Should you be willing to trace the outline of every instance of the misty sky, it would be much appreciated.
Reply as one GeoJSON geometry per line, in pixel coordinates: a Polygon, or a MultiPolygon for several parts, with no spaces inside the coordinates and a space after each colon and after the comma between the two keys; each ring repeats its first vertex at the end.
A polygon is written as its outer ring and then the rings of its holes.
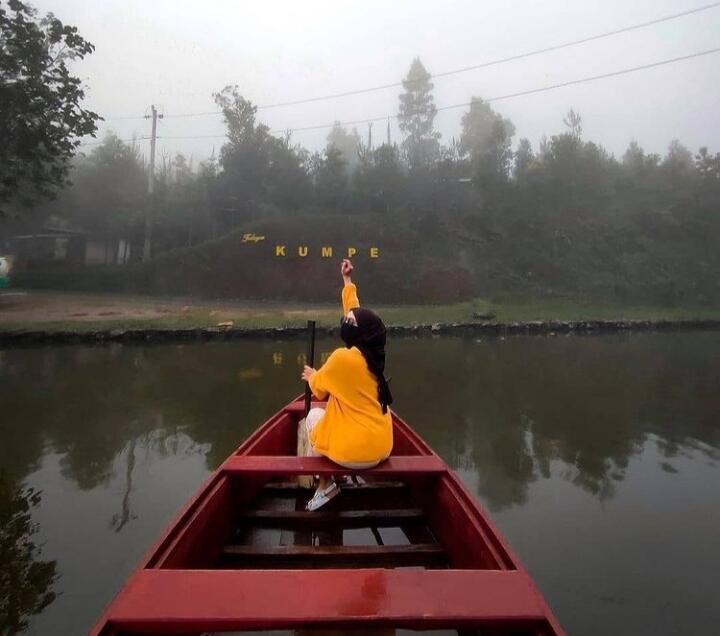
{"type": "MultiPolygon", "coordinates": [[[[710,0],[577,0],[517,0],[320,2],[207,0],[203,3],[174,0],[35,0],[36,7],[74,25],[97,47],[94,54],[74,68],[88,87],[87,105],[108,119],[99,131],[112,130],[122,138],[149,135],[149,121],[112,118],[144,115],[151,103],[160,104],[166,116],[216,110],[211,95],[228,84],[237,84],[242,94],[258,106],[399,81],[417,55],[432,74],[553,45],[708,4],[710,0]]],[[[597,141],[619,156],[633,138],[649,151],[663,153],[671,139],[678,138],[695,152],[701,144],[720,152],[720,53],[715,54],[624,76],[493,103],[494,108],[513,121],[518,131],[513,142],[526,135],[535,147],[542,134],[552,135],[563,130],[562,118],[571,106],[582,114],[585,139],[597,141]]],[[[473,96],[491,97],[662,60],[720,46],[720,7],[668,22],[552,53],[434,80],[437,106],[466,102],[473,96]]],[[[275,130],[396,114],[399,88],[364,95],[260,111],[257,116],[275,130]]],[[[221,116],[163,119],[158,130],[159,137],[224,134],[221,116]]],[[[159,139],[158,152],[181,152],[200,161],[224,143],[219,139],[159,139]]],[[[435,122],[445,144],[459,133],[463,108],[439,113],[435,122]]],[[[312,150],[324,147],[327,130],[296,132],[292,138],[312,150]]],[[[386,123],[377,122],[373,129],[374,140],[385,139],[386,123]]],[[[399,140],[396,122],[392,122],[393,141],[399,140]]],[[[358,132],[367,136],[367,125],[361,125],[358,132]]]]}

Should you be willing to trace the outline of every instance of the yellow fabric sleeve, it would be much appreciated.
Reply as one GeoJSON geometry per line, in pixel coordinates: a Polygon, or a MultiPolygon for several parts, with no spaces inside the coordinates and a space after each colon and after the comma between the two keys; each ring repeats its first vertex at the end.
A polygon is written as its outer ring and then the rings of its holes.
{"type": "Polygon", "coordinates": [[[337,350],[332,353],[324,364],[311,377],[309,381],[310,388],[313,394],[320,400],[326,399],[328,395],[335,394],[338,389],[337,383],[338,375],[344,376],[343,369],[337,369],[341,366],[339,358],[344,354],[344,350],[337,350]]]}
{"type": "Polygon", "coordinates": [[[343,288],[342,293],[343,315],[347,314],[352,309],[360,307],[360,302],[358,298],[356,285],[352,283],[346,283],[343,288]]]}

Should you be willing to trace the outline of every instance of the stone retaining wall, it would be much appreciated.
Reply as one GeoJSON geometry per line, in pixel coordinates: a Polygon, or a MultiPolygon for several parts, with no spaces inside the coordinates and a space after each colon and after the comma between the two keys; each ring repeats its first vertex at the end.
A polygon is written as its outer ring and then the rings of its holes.
{"type": "MultiPolygon", "coordinates": [[[[490,337],[521,334],[548,335],[575,333],[580,334],[591,334],[625,332],[720,330],[720,319],[701,320],[642,320],[538,321],[503,323],[484,322],[462,323],[437,323],[429,325],[388,326],[388,335],[397,337],[456,336],[486,336],[490,337]]],[[[212,328],[182,329],[100,330],[81,332],[59,331],[0,331],[0,346],[67,344],[95,344],[107,342],[136,343],[148,343],[233,340],[247,338],[304,339],[308,331],[301,327],[286,327],[255,329],[224,329],[212,328]]],[[[317,328],[317,335],[338,335],[339,328],[317,328]]]]}

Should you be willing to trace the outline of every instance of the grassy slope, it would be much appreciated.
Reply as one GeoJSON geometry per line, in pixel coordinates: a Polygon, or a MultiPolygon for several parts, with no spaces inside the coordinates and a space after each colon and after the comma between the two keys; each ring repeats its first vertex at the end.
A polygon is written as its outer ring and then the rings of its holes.
{"type": "MultiPolygon", "coordinates": [[[[421,303],[448,306],[475,298],[511,295],[517,298],[544,298],[547,302],[509,303],[506,315],[498,313],[499,319],[608,316],[604,302],[668,307],[720,304],[720,285],[717,276],[720,252],[700,242],[698,235],[680,231],[661,214],[653,231],[631,224],[615,226],[604,217],[572,218],[546,225],[503,211],[493,215],[437,216],[433,222],[410,215],[337,215],[289,214],[261,218],[219,239],[183,249],[166,252],[149,263],[124,266],[17,271],[15,285],[30,288],[232,299],[281,302],[333,302],[338,290],[337,265],[349,245],[357,247],[358,278],[365,301],[376,305],[421,303]],[[266,236],[266,240],[257,244],[241,242],[244,231],[266,236]],[[554,301],[554,298],[593,299],[595,305],[554,301]],[[332,259],[319,258],[321,245],[335,248],[332,259]],[[274,245],[287,245],[287,258],[275,258],[274,245]],[[298,258],[297,246],[306,244],[310,250],[308,258],[298,258]],[[368,258],[370,246],[380,247],[380,259],[368,258]]],[[[659,315],[655,309],[634,311],[637,316],[659,315]]],[[[276,323],[282,315],[251,319],[276,323]]],[[[662,310],[676,316],[678,310],[662,310]]]]}
{"type": "Polygon", "coordinates": [[[164,253],[146,264],[140,263],[124,266],[58,267],[14,273],[13,284],[22,288],[66,290],[270,301],[333,302],[339,288],[338,267],[349,246],[359,251],[354,259],[358,267],[358,274],[367,302],[434,302],[448,304],[474,297],[469,271],[459,263],[447,242],[424,238],[422,232],[399,219],[380,215],[344,216],[338,214],[272,217],[261,219],[217,240],[164,253]],[[243,243],[242,238],[246,231],[267,237],[258,243],[243,243]],[[333,258],[320,258],[321,246],[332,246],[333,258]],[[280,258],[275,255],[275,245],[286,245],[286,257],[280,258]],[[297,255],[299,246],[307,246],[310,254],[303,259],[297,255]],[[370,247],[378,247],[380,258],[369,258],[370,247]]]}

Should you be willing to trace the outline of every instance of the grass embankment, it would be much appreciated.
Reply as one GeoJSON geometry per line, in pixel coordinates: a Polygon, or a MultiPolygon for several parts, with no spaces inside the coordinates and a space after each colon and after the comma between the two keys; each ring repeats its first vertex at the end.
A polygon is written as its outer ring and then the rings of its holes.
{"type": "MultiPolygon", "coordinates": [[[[253,329],[304,326],[309,318],[324,327],[339,325],[339,307],[328,305],[278,304],[205,302],[199,303],[183,300],[113,296],[57,295],[34,293],[6,308],[0,301],[0,331],[58,331],[81,332],[104,330],[185,329],[216,327],[219,323],[231,323],[235,329],[253,329]]],[[[446,305],[374,306],[388,325],[426,325],[436,323],[468,323],[477,321],[479,316],[496,323],[540,321],[617,320],[665,320],[720,319],[720,308],[698,308],[643,306],[626,306],[581,302],[569,300],[476,300],[446,305]]]]}

